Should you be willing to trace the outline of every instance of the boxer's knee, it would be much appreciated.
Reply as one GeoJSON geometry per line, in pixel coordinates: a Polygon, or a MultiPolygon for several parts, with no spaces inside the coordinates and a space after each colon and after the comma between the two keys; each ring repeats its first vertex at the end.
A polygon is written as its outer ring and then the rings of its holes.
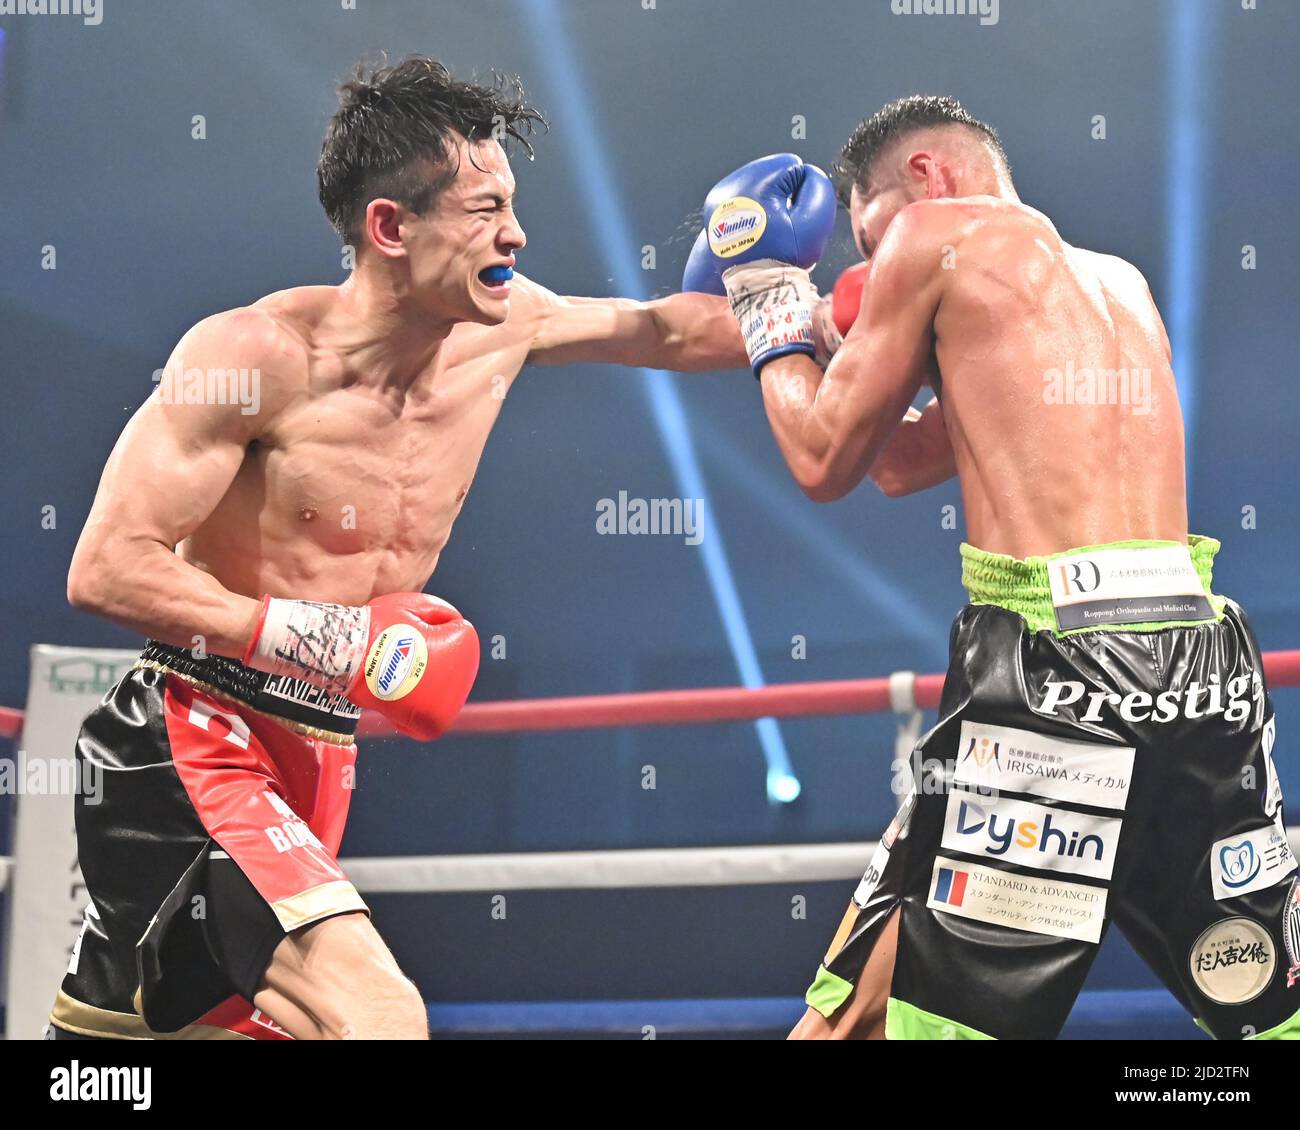
{"type": "Polygon", "coordinates": [[[829,1017],[824,1016],[811,1006],[787,1036],[788,1040],[884,1040],[887,996],[883,997],[865,986],[858,990],[838,1009],[829,1017]]]}
{"type": "Polygon", "coordinates": [[[412,982],[403,975],[391,953],[364,914],[344,914],[327,919],[291,933],[278,946],[267,969],[254,1003],[296,1038],[337,1039],[427,1039],[427,1015],[422,997],[412,982]]]}
{"type": "Polygon", "coordinates": [[[835,1029],[831,1021],[813,1008],[809,1006],[799,1021],[787,1036],[787,1040],[828,1040],[836,1038],[835,1029]]]}
{"type": "Polygon", "coordinates": [[[829,1016],[825,1016],[810,1006],[789,1034],[788,1039],[863,1040],[881,1040],[885,1038],[886,1017],[898,945],[899,909],[895,908],[881,930],[864,963],[863,968],[850,996],[829,1016]]]}

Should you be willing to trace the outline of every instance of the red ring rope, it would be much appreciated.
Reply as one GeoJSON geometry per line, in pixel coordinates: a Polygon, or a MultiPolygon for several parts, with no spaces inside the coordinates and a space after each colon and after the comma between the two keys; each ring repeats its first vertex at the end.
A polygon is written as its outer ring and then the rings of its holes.
{"type": "MultiPolygon", "coordinates": [[[[705,688],[475,703],[465,706],[454,728],[454,733],[503,733],[665,724],[709,723],[783,717],[849,713],[875,713],[891,709],[890,680],[883,678],[777,684],[755,689],[739,687],[705,688]]],[[[1300,649],[1263,653],[1264,674],[1272,687],[1300,685],[1300,649]]],[[[932,710],[938,706],[944,675],[917,675],[914,694],[919,708],[932,710]]],[[[16,738],[22,729],[23,711],[0,707],[0,738],[16,738]]],[[[380,715],[364,715],[358,734],[363,737],[391,736],[396,732],[380,715]]]]}

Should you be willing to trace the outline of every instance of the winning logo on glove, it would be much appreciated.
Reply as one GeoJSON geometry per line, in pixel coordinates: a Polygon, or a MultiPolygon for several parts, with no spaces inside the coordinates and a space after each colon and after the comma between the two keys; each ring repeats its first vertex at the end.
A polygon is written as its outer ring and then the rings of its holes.
{"type": "Polygon", "coordinates": [[[712,212],[707,229],[709,245],[714,254],[721,258],[732,258],[753,246],[762,236],[768,224],[765,209],[755,200],[742,196],[727,199],[712,212]]]}
{"type": "Polygon", "coordinates": [[[386,629],[377,636],[368,654],[364,671],[367,685],[374,696],[383,701],[397,701],[412,691],[419,682],[428,664],[427,646],[421,634],[409,625],[397,624],[386,629]]]}

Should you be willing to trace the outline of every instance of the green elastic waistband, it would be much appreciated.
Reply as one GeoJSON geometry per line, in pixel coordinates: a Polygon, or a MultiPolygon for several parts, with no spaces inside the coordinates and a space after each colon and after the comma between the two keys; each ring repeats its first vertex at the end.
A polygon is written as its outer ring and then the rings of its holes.
{"type": "MultiPolygon", "coordinates": [[[[963,542],[960,549],[962,560],[962,579],[972,604],[994,604],[1022,616],[1029,631],[1057,630],[1057,622],[1048,579],[1048,557],[1016,558],[984,551],[963,542]]],[[[1187,543],[1193,564],[1217,617],[1223,613],[1223,598],[1211,593],[1213,562],[1221,544],[1217,539],[1191,534],[1187,543]]],[[[1102,550],[1166,547],[1181,544],[1177,542],[1154,540],[1131,540],[1076,548],[1064,552],[1071,554],[1102,550]]],[[[1100,625],[1057,634],[1065,635],[1101,630],[1152,631],[1179,625],[1179,621],[1137,624],[1100,625]]]]}

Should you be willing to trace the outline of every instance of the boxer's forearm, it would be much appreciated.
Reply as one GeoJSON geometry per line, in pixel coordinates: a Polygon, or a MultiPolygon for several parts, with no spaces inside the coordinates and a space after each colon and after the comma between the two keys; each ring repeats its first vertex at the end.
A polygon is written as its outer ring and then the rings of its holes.
{"type": "Polygon", "coordinates": [[[939,403],[936,398],[921,412],[911,408],[870,467],[868,475],[884,494],[891,497],[899,497],[927,489],[948,480],[956,474],[955,459],[943,420],[939,403]]]}
{"type": "Polygon", "coordinates": [[[903,407],[894,408],[888,395],[873,396],[869,387],[834,377],[834,367],[825,373],[807,355],[793,354],[771,361],[762,369],[762,387],[765,407],[773,433],[796,482],[813,501],[835,501],[848,493],[861,482],[898,423],[903,407]]]}
{"type": "Polygon", "coordinates": [[[68,580],[68,599],[74,607],[100,615],[138,634],[185,649],[200,647],[207,653],[239,658],[254,634],[260,610],[260,601],[228,591],[213,577],[178,557],[171,549],[157,542],[127,539],[84,537],[73,558],[68,580]]]}
{"type": "Polygon", "coordinates": [[[653,337],[653,360],[641,363],[647,367],[680,371],[706,371],[749,368],[749,360],[744,341],[726,298],[702,293],[678,293],[647,303],[646,307],[656,327],[653,337]]]}
{"type": "Polygon", "coordinates": [[[687,292],[645,302],[619,298],[587,298],[557,295],[525,281],[526,291],[538,312],[527,361],[544,365],[580,363],[612,364],[679,371],[710,371],[749,367],[745,347],[725,297],[687,292]]]}

